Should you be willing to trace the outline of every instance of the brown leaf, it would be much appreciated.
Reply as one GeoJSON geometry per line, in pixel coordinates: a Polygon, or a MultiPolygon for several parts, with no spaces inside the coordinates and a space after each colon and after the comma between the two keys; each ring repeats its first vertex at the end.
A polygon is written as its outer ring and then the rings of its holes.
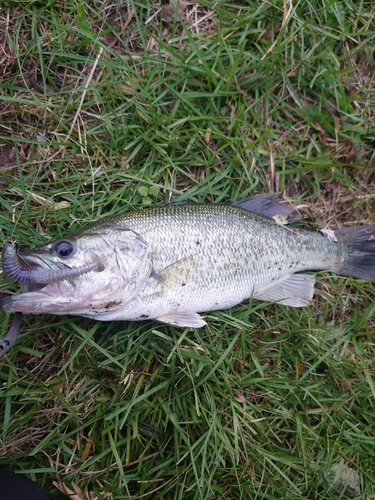
{"type": "Polygon", "coordinates": [[[164,21],[169,22],[173,21],[174,18],[180,19],[185,19],[186,2],[179,0],[170,0],[170,4],[163,5],[162,8],[161,17],[164,21]]]}

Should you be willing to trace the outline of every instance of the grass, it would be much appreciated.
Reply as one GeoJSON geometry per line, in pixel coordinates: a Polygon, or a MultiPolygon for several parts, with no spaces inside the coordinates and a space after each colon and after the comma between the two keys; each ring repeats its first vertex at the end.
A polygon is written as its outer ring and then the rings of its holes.
{"type": "MultiPolygon", "coordinates": [[[[17,2],[4,0],[0,7],[0,227],[2,243],[11,236],[21,245],[32,247],[101,217],[168,201],[228,202],[263,192],[277,192],[301,206],[305,226],[316,229],[374,222],[374,193],[375,89],[374,82],[375,14],[373,2],[312,0],[301,2],[217,2],[181,3],[178,16],[171,5],[146,2],[57,1],[17,2]]],[[[303,310],[255,302],[207,315],[208,327],[190,332],[147,321],[142,323],[102,323],[75,317],[32,316],[25,318],[18,343],[1,362],[1,390],[0,465],[29,476],[61,497],[76,488],[76,498],[123,499],[290,499],[375,498],[373,468],[375,448],[374,285],[320,273],[313,305],[303,310]]],[[[6,333],[11,317],[0,314],[1,333],[6,333]]],[[[0,288],[15,289],[3,276],[0,288]]]]}

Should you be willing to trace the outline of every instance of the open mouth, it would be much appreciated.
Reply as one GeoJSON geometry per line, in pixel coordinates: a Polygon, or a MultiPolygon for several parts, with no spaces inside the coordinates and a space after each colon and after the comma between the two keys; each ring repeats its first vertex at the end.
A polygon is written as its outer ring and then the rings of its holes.
{"type": "Polygon", "coordinates": [[[72,279],[92,271],[101,272],[104,268],[102,262],[95,254],[92,261],[81,266],[72,267],[60,262],[54,262],[41,258],[38,254],[25,252],[18,254],[14,243],[10,243],[5,246],[2,256],[2,263],[4,271],[10,279],[20,284],[43,285],[68,279],[72,279]]]}
{"type": "MultiPolygon", "coordinates": [[[[60,268],[57,264],[51,261],[44,259],[37,254],[33,254],[27,252],[17,253],[19,263],[21,268],[21,274],[15,280],[20,284],[22,291],[34,291],[43,288],[50,283],[59,280],[57,279],[50,279],[51,277],[55,277],[56,273],[60,268]]],[[[71,268],[67,266],[62,267],[69,269],[71,268]]]]}
{"type": "Polygon", "coordinates": [[[35,285],[43,285],[53,281],[56,276],[56,269],[53,269],[53,263],[44,260],[36,254],[23,253],[21,254],[17,252],[15,244],[11,243],[5,246],[2,255],[2,266],[4,271],[11,280],[17,282],[21,285],[33,285],[33,290],[35,285]]]}

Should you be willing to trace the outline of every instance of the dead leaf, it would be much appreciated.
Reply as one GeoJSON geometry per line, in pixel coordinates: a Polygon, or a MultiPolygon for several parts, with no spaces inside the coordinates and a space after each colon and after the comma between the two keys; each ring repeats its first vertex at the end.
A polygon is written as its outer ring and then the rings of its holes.
{"type": "Polygon", "coordinates": [[[325,236],[326,236],[329,241],[337,242],[337,238],[335,234],[335,231],[327,228],[324,228],[319,231],[325,236]]]}
{"type": "Polygon", "coordinates": [[[186,7],[186,2],[182,0],[170,0],[170,3],[162,6],[162,10],[161,15],[162,20],[169,22],[173,21],[175,17],[178,19],[186,19],[185,13],[186,7]]]}
{"type": "Polygon", "coordinates": [[[64,483],[60,481],[54,481],[53,483],[56,488],[64,494],[71,500],[98,500],[98,496],[92,491],[84,492],[73,482],[71,484],[73,490],[64,483]]]}
{"type": "Polygon", "coordinates": [[[92,437],[88,438],[83,450],[81,454],[81,458],[84,460],[86,460],[91,452],[93,441],[92,437]]]}
{"type": "Polygon", "coordinates": [[[70,498],[70,500],[89,500],[84,498],[84,494],[83,492],[75,483],[71,483],[71,484],[74,489],[74,490],[70,489],[65,483],[56,481],[52,482],[56,488],[70,498]]]}

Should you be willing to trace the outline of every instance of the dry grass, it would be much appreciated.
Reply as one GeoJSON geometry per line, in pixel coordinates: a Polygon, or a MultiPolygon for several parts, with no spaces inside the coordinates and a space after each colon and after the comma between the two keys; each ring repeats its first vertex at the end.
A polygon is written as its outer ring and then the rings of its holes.
{"type": "MultiPolygon", "coordinates": [[[[374,8],[363,2],[336,3],[314,2],[183,2],[179,4],[89,1],[84,3],[3,1],[0,10],[0,226],[3,240],[12,235],[21,245],[33,246],[102,216],[173,200],[228,202],[261,192],[279,192],[300,207],[306,225],[314,229],[374,222],[375,191],[374,148],[375,135],[374,8]]],[[[25,319],[17,346],[2,360],[0,459],[4,467],[24,472],[44,485],[75,499],[110,498],[232,499],[371,498],[375,495],[373,472],[374,423],[374,286],[353,280],[321,276],[314,305],[302,311],[253,303],[208,316],[208,328],[190,333],[149,322],[100,324],[81,318],[32,317],[25,319]],[[360,484],[352,488],[330,477],[340,464],[358,473],[360,484]]],[[[2,313],[0,320],[3,334],[10,319],[2,313]]],[[[2,276],[1,288],[13,289],[2,276]]]]}

